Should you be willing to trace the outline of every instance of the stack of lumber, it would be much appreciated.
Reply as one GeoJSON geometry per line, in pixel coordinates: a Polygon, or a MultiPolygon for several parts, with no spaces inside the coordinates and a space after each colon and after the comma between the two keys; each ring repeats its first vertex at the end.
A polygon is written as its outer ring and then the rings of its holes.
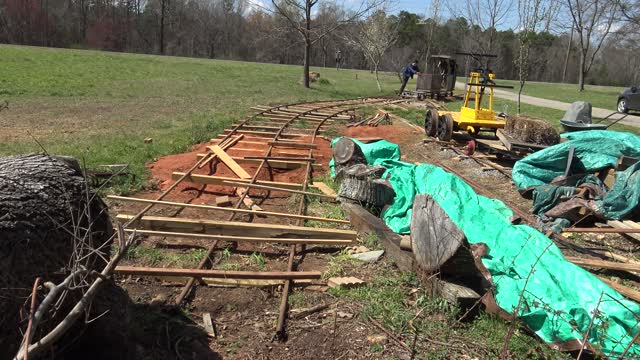
{"type": "Polygon", "coordinates": [[[391,125],[392,123],[390,118],[389,113],[383,110],[378,110],[376,114],[372,117],[364,119],[360,121],[347,124],[347,127],[354,127],[358,126],[365,125],[376,127],[379,125],[391,125]]]}

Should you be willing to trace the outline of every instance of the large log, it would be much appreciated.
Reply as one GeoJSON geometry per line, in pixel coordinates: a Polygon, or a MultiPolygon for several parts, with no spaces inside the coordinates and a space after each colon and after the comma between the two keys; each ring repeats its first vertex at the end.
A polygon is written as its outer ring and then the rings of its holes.
{"type": "Polygon", "coordinates": [[[356,164],[368,164],[361,148],[352,140],[344,136],[332,145],[332,150],[336,175],[338,175],[344,169],[356,164]]]}
{"type": "Polygon", "coordinates": [[[395,196],[395,193],[391,185],[388,181],[378,178],[387,170],[381,166],[369,166],[362,164],[357,164],[346,168],[342,169],[338,175],[338,180],[340,183],[340,187],[338,195],[340,200],[344,200],[354,203],[363,204],[368,207],[380,209],[386,205],[392,203],[395,196]]]}
{"type": "MultiPolygon", "coordinates": [[[[88,269],[101,270],[109,256],[110,248],[108,241],[112,233],[112,226],[104,204],[88,186],[78,164],[74,159],[40,154],[0,157],[0,306],[1,312],[0,347],[4,358],[14,355],[27,325],[28,300],[36,277],[41,277],[41,283],[50,281],[56,284],[73,270],[82,266],[88,269]]],[[[59,306],[57,315],[64,315],[79,297],[81,291],[77,289],[69,292],[59,306]]],[[[36,340],[42,331],[46,331],[60,319],[47,316],[36,334],[36,340]]],[[[105,319],[110,317],[123,318],[124,307],[118,305],[105,319]]],[[[77,328],[75,332],[68,333],[67,339],[76,338],[81,330],[77,328]]],[[[40,290],[38,298],[42,302],[42,296],[46,291],[40,290]]],[[[96,304],[105,300],[97,298],[96,304]]],[[[114,304],[110,302],[106,309],[114,304]]]]}
{"type": "Polygon", "coordinates": [[[347,203],[342,203],[342,206],[348,216],[353,228],[363,233],[375,234],[378,238],[385,249],[386,253],[393,261],[400,271],[423,273],[419,277],[425,289],[429,291],[434,295],[439,296],[452,303],[459,304],[464,308],[473,305],[480,299],[480,295],[474,290],[466,286],[443,279],[439,277],[426,274],[418,267],[413,254],[409,251],[404,250],[400,247],[401,237],[395,233],[385,224],[383,220],[373,215],[360,205],[347,203]]]}
{"type": "Polygon", "coordinates": [[[420,194],[415,196],[412,210],[411,229],[412,248],[418,265],[425,271],[429,273],[438,272],[449,275],[466,275],[477,274],[473,255],[463,233],[451,220],[441,207],[428,194],[420,194]]]}

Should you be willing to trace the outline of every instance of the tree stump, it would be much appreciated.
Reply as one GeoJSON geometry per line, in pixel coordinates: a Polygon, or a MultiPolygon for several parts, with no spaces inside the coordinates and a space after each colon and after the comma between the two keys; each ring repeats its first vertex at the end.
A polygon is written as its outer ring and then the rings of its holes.
{"type": "Polygon", "coordinates": [[[358,164],[341,170],[338,179],[340,186],[338,197],[341,200],[354,203],[362,204],[366,207],[370,207],[381,210],[384,206],[392,203],[395,196],[395,192],[388,181],[378,178],[387,170],[381,166],[370,166],[358,164]]]}
{"type": "Polygon", "coordinates": [[[463,232],[455,225],[444,211],[429,195],[420,194],[415,196],[413,206],[410,230],[411,234],[412,247],[418,266],[428,273],[439,272],[443,275],[460,275],[464,276],[478,273],[471,250],[463,232]]]}
{"type": "MultiPolygon", "coordinates": [[[[74,159],[37,154],[0,157],[0,309],[3,309],[0,320],[3,325],[0,331],[0,346],[7,357],[14,355],[27,325],[29,311],[28,300],[36,277],[40,277],[43,283],[49,281],[57,284],[73,270],[83,266],[87,269],[101,270],[109,256],[110,246],[107,242],[113,232],[106,206],[102,201],[88,186],[78,164],[74,159]]],[[[69,291],[57,314],[64,314],[80,297],[80,290],[69,291]]],[[[59,319],[48,317],[42,324],[35,338],[56,324],[59,319]]],[[[39,303],[47,291],[40,289],[38,299],[39,303]]],[[[116,312],[121,316],[119,308],[116,312]]]]}
{"type": "Polygon", "coordinates": [[[343,137],[334,144],[332,148],[335,170],[337,176],[341,170],[356,164],[367,164],[366,159],[361,149],[353,140],[343,137]]]}

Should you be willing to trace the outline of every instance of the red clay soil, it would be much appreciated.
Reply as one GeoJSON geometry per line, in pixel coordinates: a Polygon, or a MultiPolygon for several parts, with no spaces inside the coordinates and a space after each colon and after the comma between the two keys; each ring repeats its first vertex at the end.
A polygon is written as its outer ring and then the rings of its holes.
{"type": "MultiPolygon", "coordinates": [[[[160,158],[156,161],[147,165],[151,172],[151,179],[158,181],[159,190],[166,190],[173,182],[171,177],[173,172],[185,172],[198,161],[197,155],[208,152],[207,146],[215,145],[214,141],[193,146],[192,151],[185,153],[165,156],[160,158]]],[[[195,184],[185,181],[177,186],[176,190],[171,192],[171,200],[191,200],[196,194],[201,203],[213,200],[215,196],[226,195],[234,195],[234,189],[228,186],[207,185],[205,192],[203,185],[195,184]]],[[[297,183],[303,183],[305,176],[305,167],[286,170],[274,168],[270,174],[266,166],[259,172],[258,179],[263,180],[297,183]]],[[[264,156],[267,148],[265,139],[265,145],[246,142],[242,140],[227,150],[228,154],[233,157],[254,156],[264,156]]],[[[319,137],[314,141],[318,148],[313,151],[313,156],[317,159],[316,163],[321,165],[323,173],[328,169],[328,163],[332,156],[329,140],[319,137]]],[[[237,178],[235,174],[222,163],[218,163],[215,167],[205,166],[201,169],[195,169],[194,174],[210,175],[237,178]]],[[[275,157],[308,157],[308,150],[280,148],[273,148],[271,155],[275,157]]],[[[258,166],[243,163],[241,166],[251,175],[255,174],[258,166]]],[[[311,136],[298,138],[304,142],[311,142],[311,136]]],[[[252,194],[260,194],[259,190],[253,190],[252,194]]]]}
{"type": "Polygon", "coordinates": [[[376,127],[366,126],[362,126],[346,128],[342,133],[345,136],[357,138],[374,137],[379,137],[391,142],[401,145],[415,138],[416,134],[419,134],[417,130],[403,124],[398,124],[394,125],[380,125],[376,127]]]}

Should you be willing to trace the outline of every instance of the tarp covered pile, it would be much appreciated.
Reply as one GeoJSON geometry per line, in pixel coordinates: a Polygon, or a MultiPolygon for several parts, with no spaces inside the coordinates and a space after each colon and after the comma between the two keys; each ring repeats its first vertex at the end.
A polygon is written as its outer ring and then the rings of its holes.
{"type": "MultiPolygon", "coordinates": [[[[400,233],[409,233],[413,199],[416,194],[428,194],[440,205],[451,219],[464,233],[470,243],[485,243],[489,249],[489,254],[481,260],[492,276],[497,304],[508,312],[518,312],[518,316],[545,342],[556,344],[559,348],[567,350],[579,348],[597,307],[597,312],[587,338],[590,343],[597,346],[606,354],[613,357],[622,353],[640,327],[637,318],[640,314],[640,307],[635,303],[627,300],[587,271],[565,260],[557,246],[545,235],[528,225],[513,225],[509,219],[513,214],[511,210],[501,201],[476,194],[471,187],[458,177],[430,164],[415,165],[400,161],[400,153],[398,145],[383,141],[366,144],[356,141],[363,151],[369,165],[383,165],[387,170],[383,176],[390,181],[396,193],[393,204],[382,214],[382,218],[393,231],[400,233]]],[[[629,354],[640,354],[640,346],[632,345],[629,354]]],[[[548,177],[555,176],[550,172],[548,177]]],[[[539,183],[546,181],[540,178],[539,183]]]]}
{"type": "Polygon", "coordinates": [[[640,201],[640,163],[635,164],[623,171],[616,172],[614,185],[609,188],[593,173],[615,167],[620,156],[640,158],[640,136],[628,133],[600,130],[567,133],[562,135],[567,141],[532,154],[517,162],[513,168],[512,178],[519,191],[533,190],[534,213],[544,220],[555,220],[555,230],[568,226],[571,222],[562,216],[570,205],[563,206],[562,202],[572,200],[575,207],[586,207],[600,218],[622,220],[637,208],[640,201]],[[552,181],[564,175],[571,147],[574,147],[574,160],[570,171],[578,176],[572,176],[561,184],[549,185],[552,181]],[[575,198],[579,188],[590,189],[591,199],[587,200],[575,198]]]}

